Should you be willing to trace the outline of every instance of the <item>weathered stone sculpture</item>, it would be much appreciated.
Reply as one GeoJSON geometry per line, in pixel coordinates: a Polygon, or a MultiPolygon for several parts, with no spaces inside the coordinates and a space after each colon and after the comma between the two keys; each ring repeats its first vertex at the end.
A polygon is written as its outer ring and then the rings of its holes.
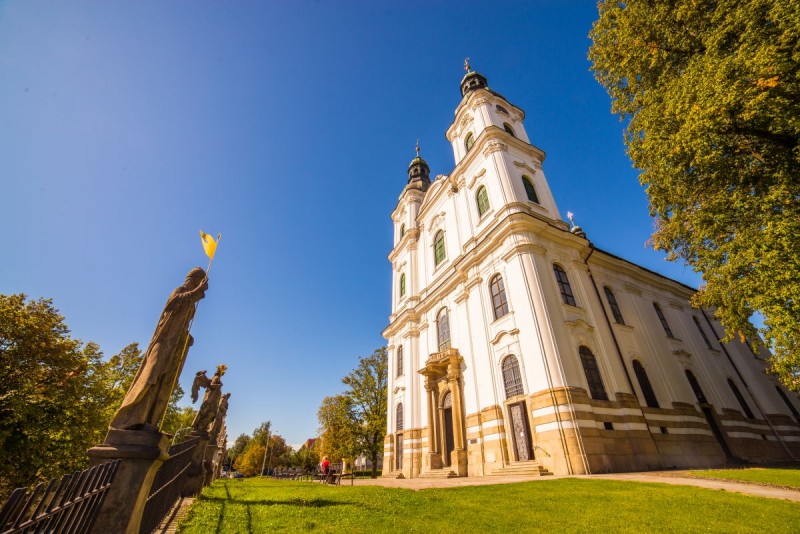
{"type": "Polygon", "coordinates": [[[145,505],[158,469],[168,457],[169,437],[159,431],[176,380],[183,366],[188,348],[192,342],[189,329],[198,302],[203,298],[208,287],[206,272],[198,267],[189,272],[184,283],[173,291],[164,308],[142,362],[119,410],[111,422],[104,443],[91,448],[88,453],[93,465],[116,459],[121,459],[114,482],[106,494],[105,500],[93,528],[93,533],[115,533],[138,534],[145,505]]]}
{"type": "Polygon", "coordinates": [[[139,369],[123,401],[122,405],[109,426],[113,429],[124,430],[158,430],[166,410],[177,376],[183,365],[186,351],[192,342],[188,329],[190,323],[194,316],[196,303],[203,298],[208,287],[206,273],[202,268],[196,267],[189,272],[184,283],[173,291],[165,306],[139,369]]]}
{"type": "Polygon", "coordinates": [[[206,388],[204,398],[199,410],[192,424],[193,433],[207,435],[208,428],[216,415],[221,397],[221,388],[222,386],[221,377],[225,372],[227,368],[225,365],[220,365],[211,380],[206,379],[204,373],[202,377],[198,374],[195,380],[200,382],[202,386],[206,388]],[[204,377],[207,382],[203,382],[204,377]]]}
{"type": "Polygon", "coordinates": [[[212,424],[209,430],[210,443],[218,445],[219,434],[224,425],[228,407],[228,400],[232,393],[227,393],[220,399],[216,415],[212,424]]]}

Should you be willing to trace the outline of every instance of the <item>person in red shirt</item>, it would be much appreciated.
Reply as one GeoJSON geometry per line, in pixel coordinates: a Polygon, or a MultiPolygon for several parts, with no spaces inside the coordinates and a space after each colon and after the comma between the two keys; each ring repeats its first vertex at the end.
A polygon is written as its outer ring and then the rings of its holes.
{"type": "Polygon", "coordinates": [[[330,466],[330,462],[329,461],[328,456],[324,456],[320,465],[322,473],[324,474],[328,474],[330,466]]]}

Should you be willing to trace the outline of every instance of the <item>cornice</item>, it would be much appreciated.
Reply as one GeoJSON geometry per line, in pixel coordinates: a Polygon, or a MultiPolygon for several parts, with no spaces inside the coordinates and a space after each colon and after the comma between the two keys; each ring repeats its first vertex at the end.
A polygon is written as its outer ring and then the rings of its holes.
{"type": "Polygon", "coordinates": [[[457,135],[454,131],[457,124],[460,124],[465,114],[477,107],[473,102],[480,99],[482,103],[501,103],[503,107],[510,108],[509,114],[513,111],[518,120],[524,120],[525,114],[524,110],[507,101],[504,97],[499,96],[491,91],[483,88],[468,92],[470,93],[464,96],[454,112],[454,120],[448,128],[445,134],[447,139],[451,142],[457,135]]]}

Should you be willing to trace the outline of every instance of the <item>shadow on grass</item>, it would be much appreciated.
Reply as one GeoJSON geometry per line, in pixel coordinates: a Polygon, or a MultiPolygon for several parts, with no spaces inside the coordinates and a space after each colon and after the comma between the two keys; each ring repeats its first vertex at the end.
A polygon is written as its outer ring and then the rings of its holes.
{"type": "Polygon", "coordinates": [[[282,505],[303,507],[316,508],[357,504],[345,501],[333,501],[321,499],[313,499],[307,500],[298,498],[286,500],[270,500],[266,499],[260,500],[244,500],[231,498],[229,492],[227,498],[202,496],[198,499],[202,501],[214,503],[222,503],[222,511],[227,503],[239,504],[247,506],[256,505],[282,505]]]}

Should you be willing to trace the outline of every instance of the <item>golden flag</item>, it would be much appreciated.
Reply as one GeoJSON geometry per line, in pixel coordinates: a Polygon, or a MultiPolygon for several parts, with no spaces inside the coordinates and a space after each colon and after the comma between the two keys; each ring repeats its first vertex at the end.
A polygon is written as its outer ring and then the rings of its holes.
{"type": "Polygon", "coordinates": [[[214,256],[217,246],[221,234],[219,234],[216,241],[211,235],[204,233],[201,229],[200,231],[201,241],[206,255],[212,260],[214,256]]]}

